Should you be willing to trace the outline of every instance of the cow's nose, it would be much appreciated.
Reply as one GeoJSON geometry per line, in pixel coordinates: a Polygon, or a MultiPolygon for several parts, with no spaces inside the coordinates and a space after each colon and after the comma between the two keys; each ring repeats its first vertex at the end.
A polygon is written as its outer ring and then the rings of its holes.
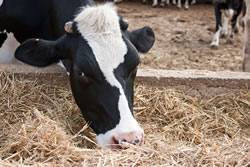
{"type": "Polygon", "coordinates": [[[122,149],[127,148],[123,146],[123,143],[127,143],[135,145],[138,145],[142,143],[144,138],[144,133],[142,132],[129,132],[131,133],[126,133],[118,134],[117,136],[113,136],[112,139],[113,140],[112,143],[112,149],[122,149]]]}

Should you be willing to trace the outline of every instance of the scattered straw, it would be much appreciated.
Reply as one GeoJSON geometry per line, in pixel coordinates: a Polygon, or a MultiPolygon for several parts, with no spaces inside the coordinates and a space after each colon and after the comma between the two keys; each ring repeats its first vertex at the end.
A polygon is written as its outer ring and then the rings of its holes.
{"type": "Polygon", "coordinates": [[[163,88],[152,88],[139,85],[135,90],[135,116],[145,130],[146,135],[144,144],[140,146],[126,145],[130,148],[126,150],[113,151],[101,148],[95,144],[95,136],[91,129],[88,128],[72,98],[71,91],[61,87],[45,85],[39,85],[36,81],[20,80],[16,79],[13,75],[7,75],[4,73],[0,73],[0,116],[2,121],[0,121],[0,166],[85,166],[181,166],[247,166],[250,161],[250,91],[246,90],[239,92],[239,94],[230,94],[218,96],[208,100],[187,96],[185,93],[163,88]]]}

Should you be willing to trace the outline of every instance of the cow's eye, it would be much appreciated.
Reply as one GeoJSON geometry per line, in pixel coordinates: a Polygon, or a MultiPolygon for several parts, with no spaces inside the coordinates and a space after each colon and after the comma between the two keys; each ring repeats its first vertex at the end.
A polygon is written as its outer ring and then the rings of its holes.
{"type": "Polygon", "coordinates": [[[84,82],[86,84],[90,83],[90,81],[86,75],[82,72],[77,72],[78,79],[82,82],[84,82]]]}
{"type": "Polygon", "coordinates": [[[86,77],[84,73],[83,72],[79,72],[79,76],[82,77],[86,77]]]}

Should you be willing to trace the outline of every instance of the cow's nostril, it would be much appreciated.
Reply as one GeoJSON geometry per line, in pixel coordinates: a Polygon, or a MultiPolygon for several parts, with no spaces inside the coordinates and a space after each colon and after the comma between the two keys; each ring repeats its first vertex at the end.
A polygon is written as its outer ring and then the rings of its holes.
{"type": "Polygon", "coordinates": [[[144,134],[139,132],[132,132],[128,133],[122,133],[112,137],[112,142],[111,142],[113,150],[114,149],[125,149],[129,148],[129,144],[135,145],[139,145],[143,142],[143,138],[144,134]]]}
{"type": "Polygon", "coordinates": [[[113,140],[114,144],[118,144],[116,145],[120,144],[119,141],[120,140],[116,140],[113,136],[113,140]]]}
{"type": "Polygon", "coordinates": [[[122,142],[127,142],[127,140],[126,139],[122,139],[121,143],[122,142]]]}
{"type": "Polygon", "coordinates": [[[136,144],[140,143],[140,141],[141,140],[137,139],[133,142],[136,144]]]}

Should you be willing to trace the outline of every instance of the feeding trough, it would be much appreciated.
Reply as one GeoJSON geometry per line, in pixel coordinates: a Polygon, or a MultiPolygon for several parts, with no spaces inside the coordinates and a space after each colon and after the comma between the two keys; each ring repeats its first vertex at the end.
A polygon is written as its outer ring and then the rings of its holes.
{"type": "Polygon", "coordinates": [[[0,113],[2,118],[1,127],[0,145],[1,151],[0,164],[4,166],[21,164],[49,166],[53,165],[74,166],[78,165],[93,166],[102,165],[107,166],[112,165],[117,166],[126,164],[128,166],[134,165],[139,166],[169,165],[192,166],[203,164],[212,165],[210,164],[247,165],[249,158],[249,131],[250,93],[248,89],[250,78],[249,73],[225,72],[145,70],[138,70],[138,75],[136,81],[134,110],[135,116],[145,130],[145,141],[141,146],[127,145],[128,149],[124,150],[114,151],[103,149],[96,144],[94,134],[83,119],[73,99],[69,85],[68,77],[60,67],[54,66],[42,69],[23,65],[0,65],[1,82],[0,113]]]}

